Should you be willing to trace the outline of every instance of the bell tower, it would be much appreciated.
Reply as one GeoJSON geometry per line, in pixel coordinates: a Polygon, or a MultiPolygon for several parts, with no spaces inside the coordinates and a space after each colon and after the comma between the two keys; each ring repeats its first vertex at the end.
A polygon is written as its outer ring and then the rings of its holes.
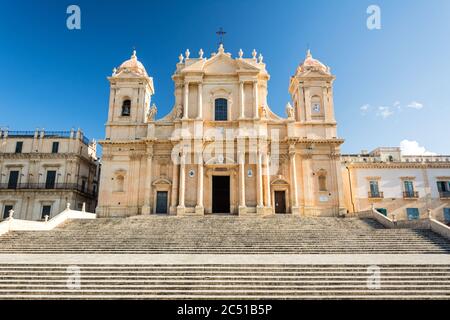
{"type": "Polygon", "coordinates": [[[154,93],[153,77],[149,77],[143,64],[137,58],[135,49],[130,59],[122,63],[118,69],[114,68],[113,73],[108,79],[110,83],[110,92],[108,121],[106,125],[106,140],[125,140],[138,138],[146,136],[146,119],[150,108],[151,98],[154,93]]]}
{"type": "Polygon", "coordinates": [[[336,122],[334,114],[333,91],[333,82],[335,78],[330,72],[330,68],[313,57],[309,49],[306,57],[297,69],[295,75],[291,77],[289,89],[294,106],[295,114],[295,120],[306,126],[307,130],[307,135],[322,138],[336,138],[336,122]]]}

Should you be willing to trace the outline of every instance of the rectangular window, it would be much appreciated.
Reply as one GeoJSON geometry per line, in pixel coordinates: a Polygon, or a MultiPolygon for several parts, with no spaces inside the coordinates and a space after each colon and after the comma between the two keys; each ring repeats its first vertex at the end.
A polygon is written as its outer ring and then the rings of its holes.
{"type": "Polygon", "coordinates": [[[450,198],[450,181],[437,181],[437,186],[439,194],[441,198],[450,198]]]}
{"type": "Polygon", "coordinates": [[[419,209],[417,208],[407,208],[407,216],[408,220],[418,220],[420,215],[419,213],[419,209]]]}
{"type": "Polygon", "coordinates": [[[18,185],[19,173],[19,171],[10,171],[8,183],[8,189],[16,189],[18,185]]]}
{"type": "Polygon", "coordinates": [[[23,142],[22,141],[18,141],[17,143],[16,141],[15,153],[22,153],[23,146],[23,142]]]}
{"type": "Polygon", "coordinates": [[[46,189],[53,189],[55,188],[56,176],[56,171],[47,171],[46,181],[45,186],[46,189]]]}
{"type": "Polygon", "coordinates": [[[52,153],[58,153],[59,149],[59,142],[53,142],[52,145],[52,153]]]}
{"type": "Polygon", "coordinates": [[[49,216],[50,218],[51,214],[51,205],[44,205],[42,206],[42,210],[41,219],[45,220],[45,216],[49,216]]]}
{"type": "Polygon", "coordinates": [[[413,181],[407,180],[405,180],[404,183],[404,197],[407,198],[414,198],[416,197],[416,193],[414,190],[414,186],[413,181]]]}
{"type": "Polygon", "coordinates": [[[215,100],[215,121],[226,121],[227,119],[227,100],[223,98],[220,98],[215,100]]]}
{"type": "Polygon", "coordinates": [[[444,219],[445,223],[450,223],[450,208],[445,208],[443,209],[444,213],[444,219]]]}
{"type": "Polygon", "coordinates": [[[370,192],[372,197],[378,197],[379,195],[379,188],[378,181],[370,181],[370,192]]]}
{"type": "Polygon", "coordinates": [[[3,219],[5,219],[9,217],[9,211],[12,210],[13,210],[13,206],[11,205],[6,205],[4,206],[3,215],[3,219]]]}

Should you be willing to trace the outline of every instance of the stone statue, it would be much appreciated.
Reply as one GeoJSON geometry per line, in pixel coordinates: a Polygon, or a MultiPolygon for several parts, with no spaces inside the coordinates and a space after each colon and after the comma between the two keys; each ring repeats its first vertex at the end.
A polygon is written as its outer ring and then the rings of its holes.
{"type": "Polygon", "coordinates": [[[261,106],[260,114],[261,118],[267,118],[267,107],[264,105],[261,106]]]}
{"type": "Polygon", "coordinates": [[[181,118],[183,114],[183,108],[181,104],[180,104],[176,106],[175,110],[174,119],[181,119],[181,118]]]}
{"type": "Polygon", "coordinates": [[[294,109],[289,102],[288,102],[286,106],[286,113],[288,117],[288,119],[294,119],[295,114],[294,113],[294,109]]]}
{"type": "Polygon", "coordinates": [[[156,117],[157,109],[157,108],[155,104],[154,103],[148,111],[147,116],[147,122],[149,122],[154,121],[155,115],[156,117]]]}

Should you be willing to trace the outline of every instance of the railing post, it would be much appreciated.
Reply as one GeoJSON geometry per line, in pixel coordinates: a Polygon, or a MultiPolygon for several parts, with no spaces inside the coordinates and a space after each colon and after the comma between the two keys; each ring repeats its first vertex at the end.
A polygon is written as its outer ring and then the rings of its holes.
{"type": "Polygon", "coordinates": [[[427,209],[428,219],[432,219],[432,210],[431,209],[427,209]]]}
{"type": "Polygon", "coordinates": [[[70,205],[69,201],[66,205],[66,210],[70,210],[71,203],[70,205]]]}
{"type": "Polygon", "coordinates": [[[49,215],[45,215],[44,219],[45,217],[45,222],[47,223],[49,219],[49,215]]]}
{"type": "Polygon", "coordinates": [[[12,210],[9,210],[9,220],[12,220],[14,215],[14,210],[10,209],[12,210]]]}
{"type": "Polygon", "coordinates": [[[83,202],[82,207],[82,212],[86,212],[86,204],[87,203],[83,202]]]}

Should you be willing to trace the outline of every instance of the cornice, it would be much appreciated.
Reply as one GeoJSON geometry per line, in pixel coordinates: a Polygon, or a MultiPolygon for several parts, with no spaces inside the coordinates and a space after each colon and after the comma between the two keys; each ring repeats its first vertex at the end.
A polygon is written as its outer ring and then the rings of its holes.
{"type": "Polygon", "coordinates": [[[342,164],[343,164],[350,168],[385,169],[405,169],[409,168],[418,169],[424,169],[443,168],[450,169],[450,163],[410,163],[406,162],[388,163],[346,163],[342,160],[342,164]]]}

